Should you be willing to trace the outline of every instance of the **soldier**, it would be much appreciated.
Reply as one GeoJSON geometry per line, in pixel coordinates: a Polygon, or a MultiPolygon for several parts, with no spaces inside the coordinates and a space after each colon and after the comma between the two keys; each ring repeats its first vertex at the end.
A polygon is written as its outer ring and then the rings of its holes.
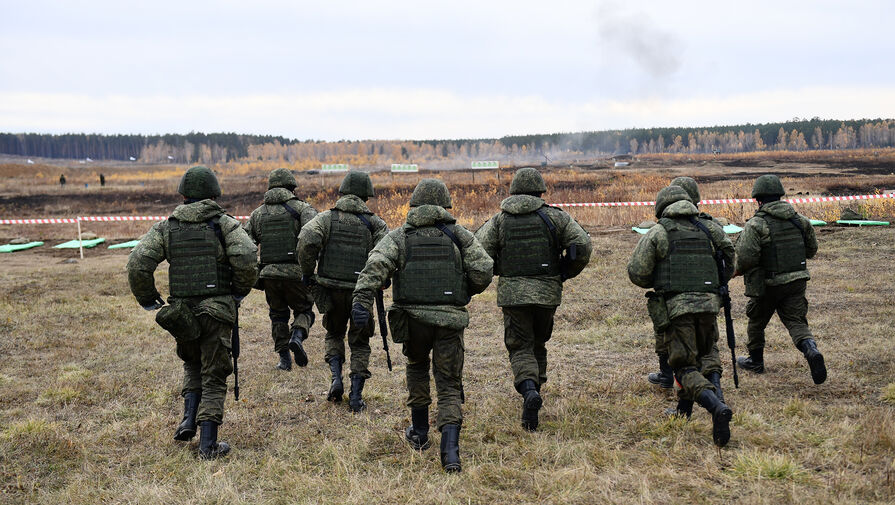
{"type": "Polygon", "coordinates": [[[65,176],[63,175],[65,174],[61,174],[59,178],[59,180],[60,186],[64,188],[65,185],[67,181],[65,176]]]}
{"type": "MultiPolygon", "coordinates": [[[[668,363],[668,349],[664,337],[664,331],[655,331],[656,352],[659,357],[660,372],[648,374],[648,381],[664,388],[672,388],[674,383],[673,371],[668,363]]],[[[714,344],[711,352],[704,357],[701,364],[700,371],[715,385],[719,398],[724,401],[721,391],[720,379],[722,374],[722,368],[718,346],[714,344]]],[[[687,192],[690,202],[698,208],[701,198],[696,181],[689,177],[677,177],[671,181],[671,186],[677,186],[682,188],[687,192]]],[[[681,412],[680,407],[688,407],[685,401],[678,409],[670,409],[665,412],[669,414],[680,414],[687,415],[686,410],[681,412]]],[[[721,226],[713,217],[704,212],[699,212],[698,218],[710,220],[721,226]]],[[[655,296],[655,292],[650,292],[647,296],[655,296]]]]}
{"type": "Polygon", "coordinates": [[[327,331],[325,361],[330,365],[332,379],[327,401],[341,402],[344,389],[341,376],[345,355],[345,337],[347,328],[351,359],[349,407],[354,413],[365,409],[362,393],[365,382],[371,375],[368,368],[370,349],[369,341],[375,328],[372,320],[365,326],[357,326],[350,323],[352,296],[358,276],[365,264],[370,251],[389,232],[386,223],[370,211],[365,202],[374,195],[372,182],[368,173],[351,171],[345,176],[339,189],[341,196],[334,208],[319,214],[300,231],[298,247],[298,255],[302,273],[302,282],[307,286],[319,284],[316,295],[318,308],[323,315],[323,326],[327,331]],[[315,266],[318,272],[314,277],[315,266]]]}
{"type": "Polygon", "coordinates": [[[412,425],[405,430],[405,438],[415,450],[424,450],[430,446],[428,435],[428,407],[431,402],[429,387],[429,370],[430,352],[438,399],[437,429],[441,432],[441,463],[446,472],[461,471],[458,442],[462,420],[461,405],[463,400],[462,373],[464,358],[463,332],[470,320],[465,306],[473,295],[481,292],[491,283],[493,262],[471,232],[460,226],[446,209],[451,208],[451,199],[445,183],[435,179],[422,179],[413,192],[405,224],[386,235],[371,252],[357,282],[352,305],[352,320],[356,326],[364,327],[368,324],[375,293],[394,275],[393,295],[394,303],[388,314],[394,342],[403,344],[403,353],[407,357],[406,378],[408,393],[407,405],[411,410],[412,425]]]}
{"type": "Polygon", "coordinates": [[[534,432],[538,425],[538,412],[542,405],[541,387],[547,380],[547,352],[545,344],[551,337],[555,312],[561,301],[563,282],[578,275],[589,262],[592,247],[589,235],[573,218],[559,208],[548,206],[541,197],[547,188],[540,173],[533,168],[522,168],[516,172],[510,186],[510,196],[500,203],[501,211],[484,224],[475,235],[495,262],[495,274],[499,275],[497,305],[502,308],[504,321],[504,337],[514,377],[514,388],[523,397],[521,418],[523,428],[534,432]]]}
{"type": "Polygon", "coordinates": [[[808,305],[805,295],[807,282],[810,278],[806,262],[816,254],[818,245],[810,220],[796,213],[791,204],[779,199],[785,194],[781,181],[775,175],[761,175],[754,183],[752,195],[759,203],[759,210],[746,224],[736,246],[736,274],[744,273],[745,293],[749,300],[747,307],[748,324],[747,328],[749,357],[741,357],[736,360],[740,366],[755,373],[764,373],[765,329],[775,311],[788,331],[794,344],[804,355],[808,363],[814,384],[821,384],[826,380],[827,372],[823,356],[818,350],[806,318],[808,305]]]}
{"type": "Polygon", "coordinates": [[[227,454],[231,448],[224,442],[217,442],[218,427],[222,422],[224,401],[227,389],[226,378],[234,370],[228,355],[231,345],[231,334],[239,302],[251,289],[256,279],[256,247],[235,219],[227,215],[214,199],[222,194],[219,185],[212,171],[203,166],[189,168],[182,178],[178,191],[185,199],[184,204],[176,207],[170,218],[154,225],[130,254],[127,266],[129,285],[138,302],[147,310],[161,309],[155,319],[175,337],[177,354],[183,361],[184,376],[182,394],[184,401],[184,416],[174,435],[175,440],[188,441],[195,437],[197,421],[200,429],[199,457],[210,460],[227,454]],[[165,306],[155,286],[153,273],[163,260],[169,261],[169,305],[165,306]]]}
{"type": "Polygon", "coordinates": [[[698,218],[698,211],[683,188],[669,185],[657,194],[656,216],[660,221],[639,242],[628,265],[629,278],[635,284],[641,287],[654,289],[658,295],[650,300],[651,317],[663,330],[669,353],[668,360],[680,388],[678,410],[688,417],[694,401],[711,413],[713,421],[713,441],[720,447],[726,445],[730,437],[729,423],[733,412],[719,397],[720,390],[700,372],[702,360],[711,353],[718,339],[717,314],[720,310],[719,275],[729,275],[731,271],[721,272],[715,258],[715,251],[720,250],[729,265],[733,263],[734,247],[719,225],[710,220],[698,218]]]}
{"type": "Polygon", "coordinates": [[[294,191],[297,185],[295,178],[288,169],[279,168],[270,172],[268,190],[264,196],[264,204],[253,211],[250,220],[245,224],[245,228],[251,238],[260,246],[259,287],[264,290],[269,309],[274,350],[281,357],[277,369],[287,371],[292,369],[292,358],[288,352],[291,348],[296,365],[304,367],[309,361],[303,345],[314,322],[313,299],[309,287],[301,283],[301,269],[298,263],[296,252],[299,231],[318,213],[313,207],[295,196],[294,191]],[[290,331],[290,307],[294,316],[290,331]]]}

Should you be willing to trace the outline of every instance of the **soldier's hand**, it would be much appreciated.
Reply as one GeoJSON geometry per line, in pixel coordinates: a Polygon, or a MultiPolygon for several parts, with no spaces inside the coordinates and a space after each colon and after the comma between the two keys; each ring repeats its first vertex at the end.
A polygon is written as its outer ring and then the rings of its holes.
{"type": "Polygon", "coordinates": [[[352,307],[351,313],[351,317],[352,321],[356,326],[363,327],[367,326],[371,318],[370,312],[361,304],[359,302],[355,302],[352,307]]]}
{"type": "Polygon", "coordinates": [[[232,295],[233,298],[238,308],[240,306],[242,301],[245,297],[247,295],[232,295]]]}
{"type": "Polygon", "coordinates": [[[164,306],[164,301],[160,298],[155,299],[151,304],[145,305],[141,305],[144,310],[148,311],[152,311],[157,310],[164,306]]]}
{"type": "Polygon", "coordinates": [[[311,287],[317,284],[317,283],[312,274],[303,274],[301,280],[302,284],[307,287],[311,287]]]}

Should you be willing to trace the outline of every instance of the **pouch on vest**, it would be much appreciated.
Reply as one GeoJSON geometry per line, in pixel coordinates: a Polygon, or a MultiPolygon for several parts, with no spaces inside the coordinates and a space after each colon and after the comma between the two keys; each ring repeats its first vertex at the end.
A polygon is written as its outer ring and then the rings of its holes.
{"type": "Polygon", "coordinates": [[[356,283],[359,275],[365,265],[369,252],[372,248],[372,225],[368,225],[370,221],[361,214],[353,214],[332,209],[331,214],[329,238],[321,253],[317,272],[318,276],[341,281],[356,283]],[[353,215],[357,220],[347,217],[353,215]]]}
{"type": "Polygon", "coordinates": [[[758,267],[753,269],[746,273],[744,275],[745,296],[750,297],[755,297],[764,296],[766,288],[765,281],[765,274],[762,268],[758,267]]]}
{"type": "Polygon", "coordinates": [[[156,320],[157,324],[170,333],[179,345],[185,345],[199,338],[201,329],[198,321],[189,308],[183,301],[176,299],[172,299],[170,304],[163,306],[156,314],[156,320]]]}
{"type": "Polygon", "coordinates": [[[538,211],[525,214],[515,214],[505,213],[501,224],[500,253],[498,258],[500,275],[505,277],[555,275],[560,275],[559,255],[555,235],[555,228],[547,215],[539,208],[538,211]]]}
{"type": "Polygon", "coordinates": [[[263,265],[289,263],[297,263],[297,258],[295,252],[297,241],[296,223],[300,226],[299,215],[284,202],[283,206],[287,212],[276,214],[265,213],[259,217],[260,239],[260,260],[263,265]]]}
{"type": "Polygon", "coordinates": [[[648,300],[647,305],[648,312],[653,324],[655,332],[659,333],[663,332],[669,327],[671,323],[668,312],[665,298],[661,295],[653,291],[645,293],[648,300]]]}
{"type": "Polygon", "coordinates": [[[407,341],[409,336],[408,323],[408,316],[405,310],[394,308],[387,312],[388,323],[391,331],[392,341],[395,343],[403,343],[407,341]]]}

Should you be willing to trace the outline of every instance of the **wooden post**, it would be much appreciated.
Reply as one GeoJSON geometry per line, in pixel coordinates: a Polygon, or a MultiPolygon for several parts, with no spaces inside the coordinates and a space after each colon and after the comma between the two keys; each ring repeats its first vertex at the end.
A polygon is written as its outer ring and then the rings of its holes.
{"type": "Polygon", "coordinates": [[[473,169],[471,170],[472,176],[472,182],[474,186],[475,184],[475,169],[473,169]]]}
{"type": "Polygon", "coordinates": [[[81,225],[81,221],[80,216],[76,218],[77,223],[78,235],[79,245],[80,259],[84,259],[83,247],[82,234],[81,225]]]}

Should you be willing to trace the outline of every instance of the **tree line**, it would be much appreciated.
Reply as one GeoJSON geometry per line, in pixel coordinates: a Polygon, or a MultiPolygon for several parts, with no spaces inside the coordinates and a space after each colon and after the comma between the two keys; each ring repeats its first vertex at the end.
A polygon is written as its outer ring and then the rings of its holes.
{"type": "Polygon", "coordinates": [[[443,163],[486,159],[505,162],[548,161],[552,158],[595,157],[615,154],[680,153],[726,153],[774,150],[799,151],[809,150],[895,147],[895,119],[827,120],[816,118],[796,118],[789,122],[689,128],[685,127],[636,129],[509,136],[496,139],[420,140],[304,141],[277,136],[242,135],[234,133],[139,135],[0,133],[0,153],[32,157],[110,160],[136,160],[147,163],[217,163],[242,160],[279,161],[315,160],[325,162],[353,159],[367,163],[412,162],[429,162],[433,166],[443,163]]]}

